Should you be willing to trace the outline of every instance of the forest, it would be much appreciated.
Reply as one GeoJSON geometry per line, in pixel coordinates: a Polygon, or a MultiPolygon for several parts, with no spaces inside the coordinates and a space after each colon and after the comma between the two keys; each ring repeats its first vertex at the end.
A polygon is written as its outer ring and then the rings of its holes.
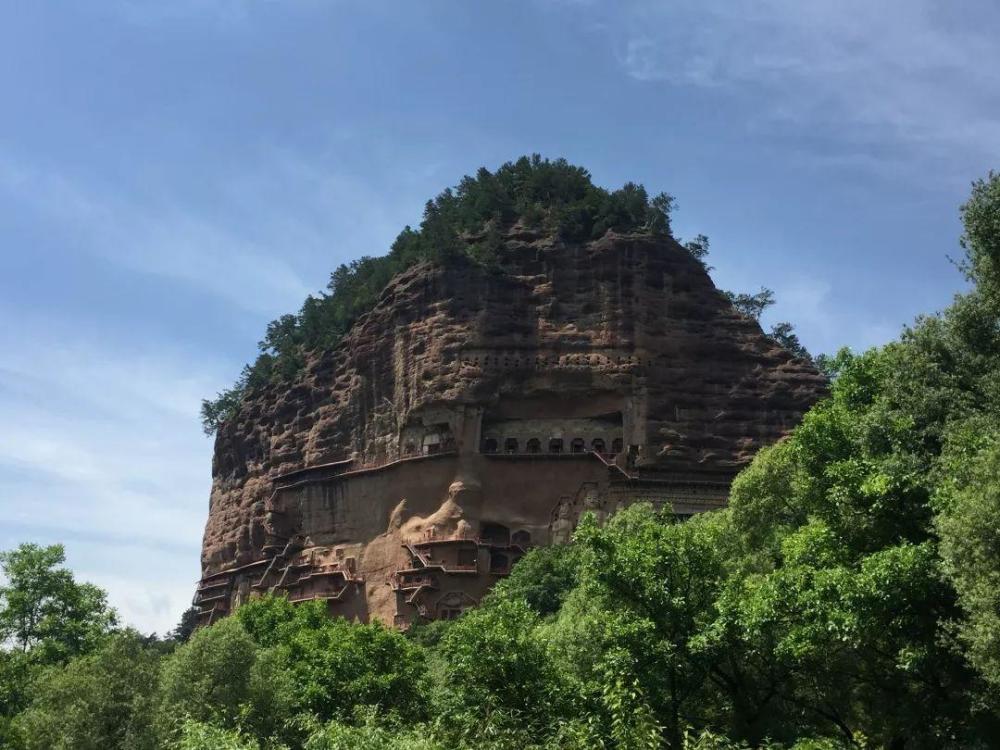
{"type": "Polygon", "coordinates": [[[533,550],[478,607],[453,621],[427,623],[405,632],[329,618],[317,603],[295,606],[275,596],[252,600],[224,620],[192,632],[189,620],[162,639],[121,627],[100,589],[77,581],[63,565],[62,548],[24,545],[3,553],[0,601],[0,745],[11,748],[362,749],[441,750],[455,748],[728,750],[738,748],[991,748],[1000,745],[1000,326],[1000,174],[976,181],[962,210],[964,257],[956,264],[970,285],[946,310],[921,317],[885,347],[855,353],[844,350],[827,362],[831,391],[786,439],[762,451],[734,482],[728,508],[680,522],[641,503],[613,516],[603,527],[585,516],[571,544],[533,550]]]}

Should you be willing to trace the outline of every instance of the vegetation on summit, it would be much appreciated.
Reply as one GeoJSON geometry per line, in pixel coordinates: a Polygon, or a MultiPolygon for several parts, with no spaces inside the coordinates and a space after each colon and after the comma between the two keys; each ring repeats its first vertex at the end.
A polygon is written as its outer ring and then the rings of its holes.
{"type": "MultiPolygon", "coordinates": [[[[289,381],[304,367],[307,352],[334,348],[359,318],[374,307],[382,291],[395,275],[423,261],[442,263],[469,261],[495,269],[502,246],[501,230],[518,223],[530,228],[543,230],[568,241],[585,241],[602,237],[608,230],[671,236],[671,212],[677,207],[673,197],[663,192],[651,197],[642,185],[629,182],[613,192],[595,185],[588,171],[563,159],[549,160],[536,155],[503,164],[494,173],[484,167],[427,202],[419,228],[404,227],[385,256],[366,256],[338,267],[331,276],[326,292],[307,298],[298,313],[285,315],[269,323],[255,362],[245,367],[234,385],[202,403],[201,417],[206,434],[213,434],[220,424],[234,415],[246,394],[267,383],[289,381]]],[[[754,295],[728,295],[741,312],[755,319],[775,300],[770,289],[754,295]]],[[[707,270],[708,237],[701,234],[683,245],[707,270]]],[[[793,341],[774,330],[771,334],[783,345],[793,341]]],[[[809,356],[793,336],[797,356],[809,356]]]]}
{"type": "Polygon", "coordinates": [[[187,643],[149,639],[116,628],[102,598],[60,569],[61,551],[26,545],[0,558],[7,580],[0,598],[0,745],[13,748],[148,748],[262,750],[448,749],[605,750],[875,749],[991,749],[1000,737],[1000,216],[1000,174],[976,182],[963,209],[965,270],[974,286],[943,313],[920,318],[894,343],[856,355],[844,350],[826,364],[833,377],[830,396],[811,410],[789,438],[761,452],[733,484],[729,507],[680,522],[641,503],[616,514],[602,527],[586,515],[571,544],[533,550],[483,602],[457,619],[418,626],[407,634],[328,618],[317,601],[297,607],[278,597],[252,600],[222,622],[196,631],[187,643]]]}
{"type": "Polygon", "coordinates": [[[202,404],[202,418],[206,433],[212,433],[222,421],[233,415],[246,392],[267,383],[289,379],[302,369],[307,351],[334,348],[359,317],[373,308],[386,284],[397,274],[422,261],[449,263],[465,258],[491,268],[496,262],[501,244],[500,230],[517,222],[529,227],[548,231],[568,241],[585,241],[603,236],[608,230],[669,235],[674,198],[664,193],[650,197],[644,187],[630,182],[614,192],[594,185],[588,171],[560,159],[552,161],[535,155],[504,164],[493,173],[484,167],[427,202],[419,228],[404,227],[385,256],[366,256],[338,267],[331,276],[327,292],[307,298],[298,314],[287,314],[270,323],[259,346],[260,353],[254,363],[245,367],[235,385],[202,404]]]}

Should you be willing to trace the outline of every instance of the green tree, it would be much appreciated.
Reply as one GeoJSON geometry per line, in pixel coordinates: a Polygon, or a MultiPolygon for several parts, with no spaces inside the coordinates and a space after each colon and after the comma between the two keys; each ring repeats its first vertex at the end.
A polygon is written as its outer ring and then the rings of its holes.
{"type": "MultiPolygon", "coordinates": [[[[261,750],[262,746],[257,738],[238,729],[231,729],[191,719],[186,719],[181,723],[176,743],[174,747],[178,750],[261,750]]],[[[268,743],[269,750],[280,750],[280,746],[268,743]]]]}
{"type": "Polygon", "coordinates": [[[959,624],[962,639],[967,645],[970,662],[995,689],[1000,690],[1000,552],[1000,483],[1000,430],[977,422],[957,428],[946,452],[942,481],[934,498],[941,511],[936,520],[945,572],[954,584],[966,616],[959,624]]]}
{"type": "Polygon", "coordinates": [[[76,582],[71,572],[61,565],[66,561],[62,545],[43,547],[33,544],[22,544],[15,550],[0,552],[0,567],[7,582],[0,586],[0,642],[24,653],[31,652],[34,661],[41,663],[55,663],[90,650],[116,622],[115,613],[108,607],[105,592],[90,584],[76,582]]]}
{"type": "Polygon", "coordinates": [[[773,305],[775,301],[773,290],[763,287],[757,292],[752,294],[748,293],[736,293],[728,291],[721,292],[739,313],[758,322],[764,311],[773,305]]]}
{"type": "Polygon", "coordinates": [[[281,734],[289,717],[294,715],[300,704],[285,655],[274,650],[260,649],[237,618],[231,617],[196,632],[188,642],[180,647],[164,661],[160,678],[157,697],[157,730],[163,741],[176,741],[186,719],[223,728],[248,730],[263,738],[281,734]]]}
{"type": "Polygon", "coordinates": [[[484,721],[493,730],[508,736],[512,728],[522,728],[537,738],[545,737],[567,714],[569,696],[537,628],[538,617],[523,599],[500,595],[491,598],[481,607],[468,611],[448,629],[439,646],[445,666],[441,677],[442,703],[447,721],[459,736],[476,736],[485,732],[484,721]]]}
{"type": "Polygon", "coordinates": [[[18,747],[13,725],[13,721],[17,713],[27,705],[31,696],[31,683],[37,670],[28,655],[18,651],[8,651],[0,650],[0,747],[18,747]]]}
{"type": "Polygon", "coordinates": [[[24,749],[48,750],[52,748],[74,748],[80,750],[139,750],[156,747],[152,730],[152,700],[159,668],[159,655],[147,646],[144,638],[134,631],[122,631],[107,638],[101,646],[91,653],[74,658],[66,666],[50,666],[35,680],[30,704],[14,721],[24,749]]]}
{"type": "Polygon", "coordinates": [[[426,717],[425,667],[422,651],[402,635],[386,628],[378,622],[365,625],[350,623],[342,619],[330,619],[322,627],[302,629],[295,634],[284,648],[307,706],[318,716],[328,718],[349,716],[354,707],[361,705],[374,705],[387,712],[396,712],[412,720],[426,717]]]}
{"type": "Polygon", "coordinates": [[[931,482],[940,426],[925,409],[937,410],[925,396],[937,386],[933,377],[910,378],[926,364],[904,343],[844,360],[829,399],[813,409],[786,442],[762,452],[732,486],[730,511],[743,551],[738,565],[745,572],[731,581],[720,601],[719,631],[731,639],[729,649],[752,657],[742,665],[743,683],[753,686],[743,703],[758,706],[768,697],[762,718],[781,717],[781,721],[743,727],[746,733],[765,731],[790,738],[802,733],[837,734],[849,741],[859,732],[884,746],[941,747],[973,726],[974,686],[948,626],[959,615],[953,591],[943,582],[933,529],[931,482]]]}
{"type": "Polygon", "coordinates": [[[693,258],[699,262],[706,271],[713,270],[706,264],[706,259],[709,253],[710,242],[707,236],[703,234],[699,234],[695,238],[684,243],[684,247],[693,258]]]}
{"type": "Polygon", "coordinates": [[[685,523],[676,523],[669,512],[658,514],[647,504],[637,504],[615,515],[603,529],[585,520],[576,536],[587,551],[583,600],[577,600],[590,615],[570,617],[565,641],[589,637],[591,654],[569,652],[569,658],[587,666],[583,682],[598,683],[607,709],[609,699],[626,689],[649,705],[649,717],[641,711],[630,718],[640,723],[630,732],[647,737],[649,726],[661,725],[667,745],[679,748],[684,728],[688,723],[710,721],[715,708],[711,699],[713,668],[718,656],[705,646],[704,634],[715,619],[715,600],[726,578],[727,520],[724,516],[702,516],[685,523]],[[591,628],[590,634],[579,633],[579,622],[591,628]]]}
{"type": "Polygon", "coordinates": [[[386,748],[397,750],[445,750],[446,746],[439,743],[433,736],[433,728],[423,724],[408,723],[402,726],[387,719],[374,710],[360,711],[352,723],[333,722],[313,727],[304,745],[304,750],[382,750],[386,748]]]}
{"type": "Polygon", "coordinates": [[[167,633],[166,638],[177,643],[186,643],[194,632],[197,626],[198,616],[198,607],[190,607],[182,613],[181,618],[176,627],[167,633]]]}
{"type": "Polygon", "coordinates": [[[799,358],[811,361],[812,357],[804,346],[800,341],[791,323],[787,322],[780,322],[773,325],[768,336],[771,338],[790,353],[799,358]]]}
{"type": "Polygon", "coordinates": [[[206,435],[214,435],[221,424],[235,415],[248,387],[248,382],[246,376],[241,376],[233,386],[217,393],[215,398],[202,400],[200,414],[203,430],[206,435]]]}
{"type": "MultiPolygon", "coordinates": [[[[652,198],[649,205],[647,225],[654,234],[671,236],[672,232],[671,225],[671,216],[677,209],[676,198],[662,191],[652,198]]],[[[698,235],[699,240],[704,240],[703,245],[705,253],[707,253],[708,241],[704,235],[698,235]]]]}
{"type": "Polygon", "coordinates": [[[426,666],[422,649],[403,635],[378,623],[359,624],[328,616],[324,602],[317,601],[302,605],[292,605],[281,597],[264,597],[247,602],[237,610],[237,618],[259,645],[272,648],[288,667],[297,687],[296,692],[303,706],[321,719],[348,719],[358,706],[376,706],[386,713],[394,712],[411,720],[423,718],[427,712],[426,666]]]}
{"type": "Polygon", "coordinates": [[[993,296],[1000,290],[1000,174],[991,171],[987,177],[973,182],[970,198],[961,208],[964,232],[960,243],[967,254],[961,266],[969,278],[975,281],[979,290],[993,296]]]}
{"type": "Polygon", "coordinates": [[[583,550],[574,543],[537,548],[530,551],[519,560],[512,570],[511,575],[500,582],[495,589],[496,595],[523,599],[538,615],[545,617],[557,613],[567,595],[578,584],[583,550]]]}

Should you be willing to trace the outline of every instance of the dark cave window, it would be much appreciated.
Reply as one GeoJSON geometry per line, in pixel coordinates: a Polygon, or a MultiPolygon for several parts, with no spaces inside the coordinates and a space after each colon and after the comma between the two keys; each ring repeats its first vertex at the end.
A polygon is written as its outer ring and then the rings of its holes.
{"type": "Polygon", "coordinates": [[[560,438],[554,438],[549,441],[549,453],[557,454],[562,453],[563,449],[563,440],[560,438]]]}
{"type": "Polygon", "coordinates": [[[605,442],[602,438],[597,438],[592,441],[592,450],[597,453],[604,454],[606,447],[605,442]]]}
{"type": "Polygon", "coordinates": [[[482,452],[488,454],[492,454],[497,453],[498,447],[497,439],[489,438],[485,440],[484,439],[482,452]]]}
{"type": "Polygon", "coordinates": [[[518,452],[518,440],[515,438],[507,438],[504,443],[504,452],[508,454],[513,454],[518,452]]]}
{"type": "Polygon", "coordinates": [[[518,530],[512,535],[511,540],[514,545],[525,547],[529,546],[531,542],[531,534],[525,530],[518,530]]]}
{"type": "Polygon", "coordinates": [[[536,454],[541,452],[541,446],[540,441],[536,438],[532,438],[527,441],[526,448],[527,452],[532,454],[536,454]]]}
{"type": "Polygon", "coordinates": [[[509,529],[501,524],[491,523],[486,523],[481,526],[480,537],[482,543],[491,545],[506,546],[509,544],[510,534],[509,529]]]}
{"type": "Polygon", "coordinates": [[[460,567],[469,568],[477,566],[477,548],[463,547],[458,550],[458,566],[460,567]]]}
{"type": "Polygon", "coordinates": [[[490,556],[490,573],[506,573],[509,569],[509,560],[506,554],[496,552],[492,552],[490,556]]]}
{"type": "Polygon", "coordinates": [[[574,438],[571,443],[571,453],[581,453],[585,452],[585,443],[584,439],[580,438],[574,438]]]}
{"type": "Polygon", "coordinates": [[[612,453],[615,454],[621,453],[623,449],[623,438],[615,438],[612,443],[612,453]]]}

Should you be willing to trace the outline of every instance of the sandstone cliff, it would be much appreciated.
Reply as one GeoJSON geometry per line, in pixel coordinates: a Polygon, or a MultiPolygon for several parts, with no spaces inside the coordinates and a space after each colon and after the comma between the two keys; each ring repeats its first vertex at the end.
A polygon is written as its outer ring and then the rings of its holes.
{"type": "MultiPolygon", "coordinates": [[[[671,239],[638,234],[608,235],[589,243],[569,244],[518,227],[507,233],[499,268],[487,269],[465,259],[443,266],[421,264],[397,276],[336,350],[312,353],[303,373],[291,384],[273,385],[253,393],[217,434],[210,508],[202,554],[206,593],[227,605],[253,588],[273,588],[286,578],[261,579],[261,570],[293,564],[279,556],[297,554],[299,567],[347,571],[332,558],[335,546],[346,547],[353,569],[341,577],[357,586],[363,605],[350,610],[357,616],[399,617],[389,602],[393,570],[423,568],[428,559],[407,546],[407,534],[482,534],[485,521],[516,525],[537,544],[554,540],[560,498],[577,497],[580,481],[595,485],[586,507],[613,513],[615,482],[628,484],[632,496],[649,496],[654,482],[666,488],[656,497],[673,503],[670,487],[703,483],[722,502],[731,476],[761,448],[785,435],[824,391],[824,380],[809,363],[793,357],[763,334],[758,324],[735,311],[691,254],[671,239]],[[527,455],[530,449],[534,462],[517,464],[520,476],[538,475],[529,486],[505,485],[511,468],[495,474],[489,453],[527,455]],[[593,453],[604,461],[566,470],[567,462],[539,463],[548,454],[593,453]],[[379,471],[381,486],[363,493],[330,487],[379,471]],[[239,593],[239,570],[258,567],[239,593]],[[438,455],[447,461],[414,461],[438,455]]],[[[451,599],[477,598],[466,587],[451,599]]]]}

